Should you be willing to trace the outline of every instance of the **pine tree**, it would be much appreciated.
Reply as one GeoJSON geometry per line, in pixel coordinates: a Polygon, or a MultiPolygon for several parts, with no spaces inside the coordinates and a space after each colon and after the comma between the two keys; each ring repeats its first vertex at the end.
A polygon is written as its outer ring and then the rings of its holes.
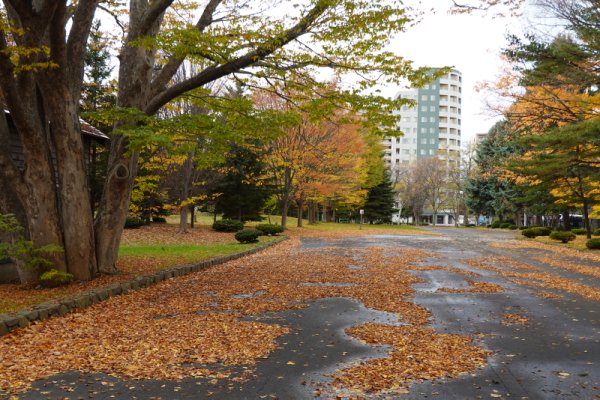
{"type": "Polygon", "coordinates": [[[220,194],[216,202],[216,211],[223,214],[223,218],[237,219],[243,221],[253,220],[258,221],[262,220],[261,214],[269,197],[272,193],[272,188],[266,184],[262,178],[265,167],[257,146],[252,147],[232,144],[232,148],[223,169],[227,172],[215,189],[215,193],[220,194]]]}
{"type": "Polygon", "coordinates": [[[365,216],[365,220],[370,223],[391,223],[393,213],[396,212],[394,194],[392,183],[389,174],[385,171],[382,181],[377,185],[370,189],[368,195],[367,200],[364,206],[365,216]]]}

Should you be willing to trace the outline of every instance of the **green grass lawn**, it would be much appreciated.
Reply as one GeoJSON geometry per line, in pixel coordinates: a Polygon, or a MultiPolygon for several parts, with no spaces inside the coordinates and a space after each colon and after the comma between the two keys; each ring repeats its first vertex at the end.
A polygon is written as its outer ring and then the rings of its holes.
{"type": "Polygon", "coordinates": [[[147,244],[122,245],[119,250],[119,258],[122,259],[126,266],[138,259],[146,260],[150,257],[156,261],[156,269],[168,268],[183,263],[188,263],[228,255],[250,249],[262,244],[275,240],[275,237],[264,237],[263,235],[258,243],[243,244],[239,243],[221,243],[200,245],[180,244],[153,245],[147,244]]]}

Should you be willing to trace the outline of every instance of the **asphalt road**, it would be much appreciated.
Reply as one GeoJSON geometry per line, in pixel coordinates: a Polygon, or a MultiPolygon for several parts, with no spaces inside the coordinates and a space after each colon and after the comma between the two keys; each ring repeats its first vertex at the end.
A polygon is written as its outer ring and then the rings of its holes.
{"type": "MultiPolygon", "coordinates": [[[[538,296],[540,289],[517,284],[494,272],[467,265],[463,260],[491,256],[509,257],[571,280],[600,288],[600,279],[559,269],[534,259],[545,253],[541,250],[523,249],[502,249],[491,245],[514,239],[515,233],[469,229],[434,229],[436,235],[382,235],[352,238],[330,242],[320,239],[303,240],[302,248],[333,247],[343,250],[373,246],[419,248],[432,254],[427,262],[479,272],[483,281],[500,284],[506,290],[502,293],[440,293],[439,288],[463,288],[468,286],[468,276],[443,270],[415,271],[426,282],[416,285],[414,301],[432,311],[431,326],[439,332],[469,334],[477,337],[477,343],[493,352],[487,367],[460,378],[414,384],[407,395],[380,398],[433,399],[600,399],[600,309],[597,302],[590,301],[575,293],[555,291],[559,298],[543,298],[538,296]],[[508,313],[524,315],[530,322],[526,325],[507,325],[502,323],[502,316],[508,313]]],[[[337,299],[313,301],[304,309],[256,317],[262,321],[274,321],[291,326],[291,333],[279,338],[279,348],[266,359],[259,361],[254,378],[243,384],[229,383],[207,389],[203,379],[187,379],[183,381],[124,381],[102,374],[86,375],[75,372],[66,373],[35,383],[33,389],[20,397],[26,399],[54,398],[181,399],[257,399],[261,398],[308,399],[315,397],[315,390],[327,384],[327,374],[344,365],[357,360],[383,356],[387,349],[370,347],[347,336],[343,331],[347,327],[370,321],[392,324],[399,323],[394,315],[367,309],[354,299],[337,299]],[[297,363],[291,367],[284,364],[293,356],[297,363]]],[[[594,265],[589,260],[581,264],[594,265]]]]}

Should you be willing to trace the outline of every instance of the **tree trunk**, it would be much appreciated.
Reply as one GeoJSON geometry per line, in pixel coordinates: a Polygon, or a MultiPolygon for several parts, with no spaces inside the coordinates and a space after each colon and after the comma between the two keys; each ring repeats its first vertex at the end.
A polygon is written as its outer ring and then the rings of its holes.
{"type": "Polygon", "coordinates": [[[570,215],[569,211],[564,211],[562,215],[563,217],[563,223],[565,230],[570,231],[572,227],[571,224],[570,219],[570,215]]]}
{"type": "Polygon", "coordinates": [[[195,206],[191,205],[193,206],[190,206],[190,226],[192,229],[194,228],[196,215],[195,206]]]}
{"type": "Polygon", "coordinates": [[[78,280],[89,280],[97,271],[91,203],[87,171],[83,151],[83,146],[79,121],[77,104],[73,103],[65,86],[57,85],[55,81],[53,88],[47,87],[45,91],[49,119],[52,123],[50,131],[56,154],[56,170],[57,170],[60,218],[64,242],[64,249],[68,270],[78,280]]]}
{"type": "Polygon", "coordinates": [[[588,207],[589,207],[587,198],[584,197],[582,200],[583,204],[583,215],[586,232],[587,239],[591,239],[592,235],[591,234],[591,227],[589,215],[589,211],[588,207]]]}
{"type": "Polygon", "coordinates": [[[289,198],[286,193],[282,198],[282,204],[281,221],[281,225],[284,230],[286,229],[287,225],[287,216],[289,208],[289,198]]]}
{"type": "Polygon", "coordinates": [[[297,202],[298,213],[297,216],[298,216],[297,227],[303,227],[303,213],[304,199],[301,197],[300,197],[297,202]]]}
{"type": "Polygon", "coordinates": [[[181,206],[180,213],[180,218],[179,229],[178,233],[187,233],[187,227],[188,211],[188,207],[184,205],[185,206],[181,206]]]}

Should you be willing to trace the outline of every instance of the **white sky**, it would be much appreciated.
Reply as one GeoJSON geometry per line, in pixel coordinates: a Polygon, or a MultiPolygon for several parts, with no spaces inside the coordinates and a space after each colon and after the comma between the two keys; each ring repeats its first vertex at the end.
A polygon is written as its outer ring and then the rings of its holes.
{"type": "MultiPolygon", "coordinates": [[[[465,142],[477,133],[487,132],[499,117],[492,117],[485,110],[485,93],[478,93],[474,86],[483,81],[494,81],[499,74],[501,65],[500,52],[506,45],[506,33],[517,33],[522,31],[522,24],[518,18],[502,18],[480,13],[465,15],[451,15],[441,8],[434,13],[428,12],[424,14],[421,22],[393,40],[391,50],[408,59],[414,61],[415,66],[429,66],[434,67],[451,66],[459,70],[463,75],[462,114],[462,135],[465,142]]],[[[400,88],[396,87],[389,87],[383,90],[385,95],[394,96],[400,88]]],[[[435,2],[450,4],[446,0],[435,2]]],[[[433,1],[427,0],[430,6],[433,1]]]]}

